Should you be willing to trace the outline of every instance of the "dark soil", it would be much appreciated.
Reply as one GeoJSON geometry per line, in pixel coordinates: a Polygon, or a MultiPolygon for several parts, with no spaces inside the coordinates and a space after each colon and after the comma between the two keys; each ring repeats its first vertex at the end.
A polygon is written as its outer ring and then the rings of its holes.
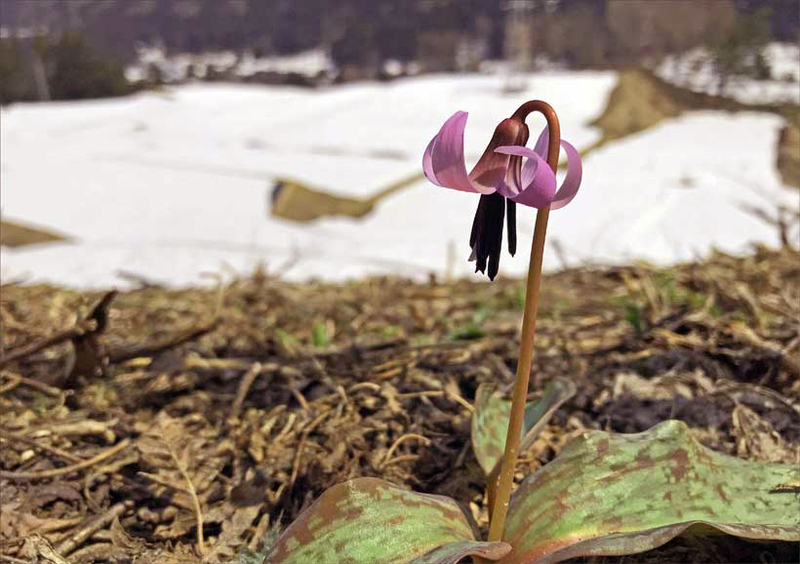
{"type": "MultiPolygon", "coordinates": [[[[3,285],[0,401],[2,413],[0,562],[258,562],[247,558],[329,486],[357,476],[376,476],[418,491],[451,495],[468,507],[484,532],[487,524],[480,470],[470,448],[470,417],[476,389],[483,381],[511,385],[517,354],[523,282],[504,278],[492,283],[417,283],[389,277],[344,284],[291,284],[258,273],[223,288],[175,290],[147,287],[110,296],[96,308],[103,295],[46,286],[3,285]]],[[[519,478],[553,459],[570,438],[589,428],[636,433],[668,418],[682,419],[708,447],[746,459],[797,464],[800,445],[800,256],[797,251],[756,249],[749,257],[713,256],[710,260],[666,269],[646,266],[581,268],[550,275],[544,280],[531,387],[535,392],[556,376],[571,376],[579,391],[558,412],[519,465],[519,478]]],[[[798,562],[798,546],[788,543],[753,543],[725,535],[707,539],[679,538],[649,553],[581,562],[798,562]]]]}

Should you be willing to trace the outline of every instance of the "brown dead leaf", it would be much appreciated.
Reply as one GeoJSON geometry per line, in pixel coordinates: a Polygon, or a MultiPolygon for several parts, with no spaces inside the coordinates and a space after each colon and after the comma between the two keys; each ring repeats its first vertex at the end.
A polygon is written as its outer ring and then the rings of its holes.
{"type": "Polygon", "coordinates": [[[733,433],[737,438],[736,446],[739,456],[749,456],[765,462],[779,462],[793,464],[800,463],[800,449],[790,447],[782,437],[775,430],[769,422],[764,420],[753,410],[743,405],[737,405],[734,409],[732,415],[734,427],[733,433]]]}
{"type": "Polygon", "coordinates": [[[662,382],[660,378],[647,379],[634,373],[621,373],[616,375],[613,385],[613,398],[616,399],[624,395],[630,395],[637,398],[656,400],[660,399],[669,400],[678,394],[688,398],[692,397],[691,391],[688,390],[685,385],[667,385],[662,382]]]}
{"type": "Polygon", "coordinates": [[[32,488],[27,492],[28,503],[28,507],[33,508],[39,508],[49,504],[56,500],[62,500],[72,502],[76,502],[82,499],[80,492],[81,488],[79,484],[72,482],[56,482],[32,488]]]}
{"type": "Polygon", "coordinates": [[[94,328],[75,336],[71,340],[75,354],[74,361],[65,383],[65,387],[73,387],[81,376],[93,377],[107,373],[109,360],[102,336],[108,325],[109,311],[112,302],[118,293],[115,289],[108,292],[97,302],[83,321],[84,325],[94,320],[94,328]]]}
{"type": "Polygon", "coordinates": [[[16,501],[16,502],[4,504],[3,510],[0,513],[0,538],[4,539],[25,538],[35,531],[40,529],[47,523],[48,519],[42,519],[30,514],[26,513],[22,510],[22,501],[16,501]]]}
{"type": "Polygon", "coordinates": [[[198,414],[181,419],[174,419],[162,413],[150,430],[139,439],[137,446],[142,455],[142,467],[146,469],[139,474],[149,480],[156,496],[170,498],[179,511],[171,523],[162,523],[156,529],[156,536],[167,539],[181,537],[195,527],[197,534],[198,549],[203,553],[204,543],[202,532],[205,511],[208,505],[208,497],[213,491],[212,486],[225,462],[220,454],[229,450],[216,448],[217,431],[198,414]]]}
{"type": "Polygon", "coordinates": [[[111,538],[111,542],[115,549],[121,551],[130,556],[140,553],[145,548],[145,543],[140,539],[129,536],[117,518],[112,521],[110,528],[111,538]]]}
{"type": "Polygon", "coordinates": [[[223,564],[231,561],[245,543],[244,535],[248,530],[260,511],[260,505],[254,505],[250,506],[237,508],[229,518],[222,522],[222,531],[215,544],[203,559],[203,563],[214,564],[223,564]]]}
{"type": "Polygon", "coordinates": [[[34,534],[26,538],[25,542],[19,554],[35,562],[51,564],[71,564],[65,559],[57,553],[46,539],[38,535],[34,534]]]}

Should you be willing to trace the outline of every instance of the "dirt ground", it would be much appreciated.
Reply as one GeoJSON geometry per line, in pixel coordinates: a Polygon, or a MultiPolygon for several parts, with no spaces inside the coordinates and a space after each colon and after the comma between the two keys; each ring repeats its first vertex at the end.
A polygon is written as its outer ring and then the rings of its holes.
{"type": "MultiPolygon", "coordinates": [[[[2,342],[0,405],[2,410],[0,562],[258,562],[266,541],[328,487],[355,476],[376,476],[418,491],[451,495],[466,505],[485,532],[487,524],[482,474],[470,447],[470,420],[476,387],[483,382],[511,383],[516,361],[523,292],[522,280],[501,279],[493,283],[415,283],[392,277],[345,284],[292,284],[258,273],[219,289],[170,290],[149,286],[119,294],[87,293],[46,286],[4,285],[1,298],[2,342]]],[[[587,428],[637,433],[669,417],[685,421],[708,447],[746,459],[800,464],[800,254],[788,248],[779,252],[757,249],[747,258],[716,255],[708,261],[666,269],[638,265],[627,267],[583,267],[548,276],[544,282],[532,382],[533,395],[555,376],[573,377],[579,391],[558,412],[518,465],[518,479],[553,459],[569,439],[587,428]]],[[[712,539],[679,539],[649,553],[623,558],[595,558],[589,562],[798,562],[798,547],[789,543],[754,543],[721,535],[712,539]]]]}

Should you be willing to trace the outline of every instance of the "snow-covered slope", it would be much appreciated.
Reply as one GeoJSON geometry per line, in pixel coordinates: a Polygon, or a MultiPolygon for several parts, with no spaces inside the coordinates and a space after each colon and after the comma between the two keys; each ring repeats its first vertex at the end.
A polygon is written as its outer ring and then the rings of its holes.
{"type": "Polygon", "coordinates": [[[744,103],[762,104],[777,103],[787,103],[800,104],[800,45],[788,43],[771,43],[764,50],[764,56],[770,68],[771,78],[763,80],[756,80],[748,77],[732,76],[722,92],[719,91],[719,84],[713,61],[706,50],[699,48],[677,56],[673,55],[666,57],[655,70],[656,74],[675,85],[695,91],[732,98],[744,103]]]}
{"type": "MultiPolygon", "coordinates": [[[[420,182],[384,200],[363,221],[337,217],[299,225],[269,216],[268,188],[275,177],[289,177],[335,193],[362,197],[420,169],[421,152],[446,118],[459,108],[471,112],[466,134],[467,153],[473,160],[481,153],[497,122],[528,98],[548,99],[560,113],[563,135],[580,149],[596,140],[599,133],[585,124],[602,111],[616,76],[612,73],[564,73],[532,74],[528,91],[510,96],[501,94],[502,78],[481,76],[428,76],[381,84],[356,84],[319,91],[259,86],[195,85],[118,100],[11,106],[0,115],[2,209],[4,216],[41,225],[75,236],[78,243],[1,251],[3,279],[21,278],[87,286],[120,285],[119,270],[178,285],[202,281],[202,273],[247,274],[260,262],[292,279],[340,279],[381,272],[425,276],[430,272],[468,275],[468,236],[477,198],[420,182]]],[[[744,203],[768,206],[797,194],[782,188],[774,167],[778,119],[771,116],[696,114],[607,146],[586,159],[582,192],[571,205],[552,214],[548,241],[558,244],[566,261],[648,259],[666,263],[687,258],[715,246],[738,251],[750,241],[777,242],[777,232],[742,209],[744,203]]],[[[501,272],[520,275],[525,270],[535,210],[519,210],[520,254],[501,259],[501,272]]],[[[561,261],[552,247],[546,254],[546,267],[559,267],[561,261]]]]}

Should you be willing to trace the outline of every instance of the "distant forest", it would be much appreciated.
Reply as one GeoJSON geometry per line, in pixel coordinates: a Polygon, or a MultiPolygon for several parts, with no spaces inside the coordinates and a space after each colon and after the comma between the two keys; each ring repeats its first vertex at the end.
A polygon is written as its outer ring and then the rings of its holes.
{"type": "MultiPolygon", "coordinates": [[[[250,50],[257,55],[286,54],[319,47],[328,48],[337,62],[356,63],[365,58],[412,60],[418,56],[420,37],[431,31],[482,34],[488,57],[497,58],[503,56],[504,34],[508,11],[521,5],[532,14],[534,33],[546,34],[549,28],[571,23],[562,34],[578,43],[584,39],[587,20],[595,25],[592,41],[601,43],[603,57],[584,58],[583,65],[613,63],[632,58],[630,43],[616,37],[607,22],[607,14],[616,4],[635,5],[653,3],[657,0],[480,0],[0,0],[0,25],[8,31],[45,29],[50,33],[79,30],[95,46],[122,61],[130,61],[135,55],[135,45],[159,41],[171,52],[197,52],[225,49],[237,51],[250,50]]],[[[772,38],[783,41],[798,41],[799,0],[729,0],[736,11],[745,14],[769,8],[772,38]]],[[[563,48],[552,41],[537,41],[534,46],[544,55],[563,48]]],[[[710,3],[702,0],[671,0],[672,5],[701,5],[710,3]]],[[[678,28],[690,24],[678,18],[666,24],[678,28]]],[[[711,0],[711,4],[723,4],[726,0],[711,0]]],[[[625,29],[626,34],[636,33],[636,29],[625,29]]]]}
{"type": "MultiPolygon", "coordinates": [[[[335,81],[383,79],[389,61],[413,62],[414,72],[477,71],[486,60],[513,60],[520,71],[551,63],[570,68],[608,68],[657,61],[662,56],[702,46],[711,51],[720,86],[736,74],[768,79],[772,75],[762,50],[770,40],[797,41],[800,12],[799,0],[0,0],[0,104],[31,100],[79,99],[120,95],[163,83],[161,71],[151,65],[145,80],[127,80],[124,67],[137,59],[138,46],[157,46],[168,54],[232,51],[238,56],[246,52],[256,57],[293,54],[311,49],[323,49],[336,70],[335,81]]],[[[251,79],[262,83],[317,86],[329,77],[272,73],[258,75],[251,79]]],[[[228,71],[213,69],[203,76],[203,80],[241,80],[228,71]]]]}

